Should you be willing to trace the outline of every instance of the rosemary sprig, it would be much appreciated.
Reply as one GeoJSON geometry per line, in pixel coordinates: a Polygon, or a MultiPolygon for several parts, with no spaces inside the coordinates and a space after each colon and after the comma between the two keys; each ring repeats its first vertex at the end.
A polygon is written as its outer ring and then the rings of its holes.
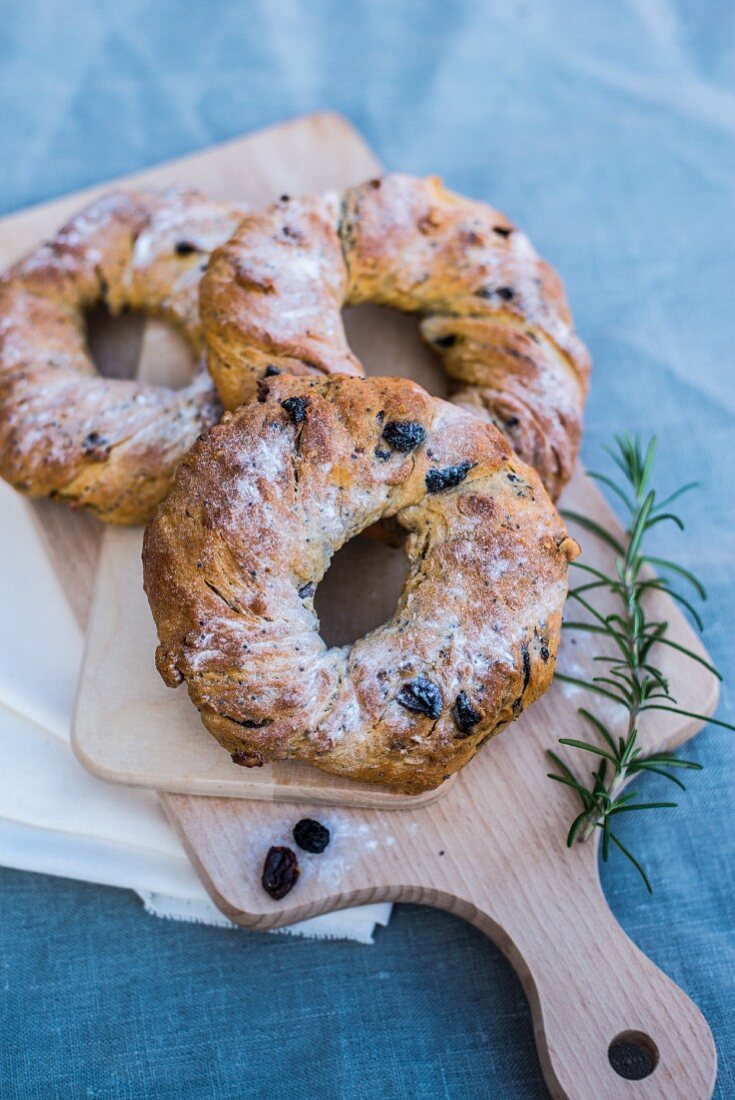
{"type": "Polygon", "coordinates": [[[636,867],[650,893],[654,892],[644,868],[613,831],[613,820],[622,813],[676,807],[676,802],[638,802],[634,793],[621,791],[628,778],[645,771],[661,775],[683,790],[685,786],[674,770],[701,770],[701,765],[663,752],[644,755],[638,744],[639,716],[649,710],[669,711],[735,730],[735,726],[682,709],[672,694],[667,679],[654,662],[654,650],[659,646],[671,647],[699,663],[720,680],[719,672],[698,654],[671,640],[667,634],[669,623],[648,618],[646,596],[653,592],[664,592],[685,608],[701,631],[702,623],[693,604],[674,587],[674,579],[686,581],[701,600],[707,596],[699,580],[681,565],[645,552],[646,535],[660,522],[672,522],[683,531],[683,522],[669,507],[697,483],[688,483],[660,502],[650,485],[657,443],[654,436],[644,448],[639,439],[624,434],[615,437],[616,448],[608,451],[622,474],[622,483],[601,473],[588,474],[616,494],[627,512],[625,538],[620,538],[588,517],[568,510],[564,515],[606,543],[616,553],[613,576],[580,562],[572,564],[585,575],[582,583],[571,589],[568,597],[587,611],[590,621],[564,621],[565,629],[592,633],[611,641],[615,656],[599,655],[594,658],[604,669],[589,682],[557,672],[557,678],[584,688],[618,704],[626,713],[625,735],[615,737],[603,720],[584,707],[577,712],[599,737],[598,744],[575,738],[561,738],[559,743],[594,756],[598,762],[586,785],[556,753],[548,751],[560,774],[550,773],[548,777],[571,788],[578,796],[581,809],[568,830],[567,845],[588,839],[597,829],[601,830],[601,855],[605,862],[613,845],[636,867]],[[604,615],[594,604],[594,594],[606,591],[614,596],[616,609],[604,615]],[[654,577],[651,566],[662,572],[654,577]]]}

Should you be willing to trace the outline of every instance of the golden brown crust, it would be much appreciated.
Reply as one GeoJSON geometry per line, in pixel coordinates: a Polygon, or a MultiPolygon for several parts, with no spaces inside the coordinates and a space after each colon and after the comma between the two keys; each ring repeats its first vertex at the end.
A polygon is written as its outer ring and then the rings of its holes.
{"type": "Polygon", "coordinates": [[[200,367],[190,385],[179,390],[98,376],[86,345],[84,311],[103,301],[113,314],[128,308],[163,317],[179,327],[199,355],[202,350],[197,298],[202,269],[212,248],[227,238],[243,215],[241,208],[213,201],[188,188],[162,192],[133,191],[109,193],[71,219],[55,236],[5,273],[0,280],[0,474],[16,488],[33,496],[54,495],[95,512],[100,518],[113,523],[142,523],[169,489],[176,464],[200,432],[216,420],[222,409],[207,373],[200,367]]]}
{"type": "Polygon", "coordinates": [[[451,193],[435,178],[420,180],[401,175],[389,175],[339,193],[281,201],[267,211],[246,217],[231,240],[215,252],[201,287],[201,310],[210,370],[225,407],[232,410],[253,394],[257,380],[269,365],[290,373],[362,373],[361,365],[349,349],[341,321],[342,306],[371,301],[422,315],[422,336],[438,352],[456,388],[452,400],[491,421],[505,433],[518,454],[537,469],[548,491],[555,498],[571,475],[578,450],[590,357],[574,333],[561,282],[550,266],[539,259],[527,238],[494,209],[451,193]]]}
{"type": "Polygon", "coordinates": [[[271,759],[300,758],[328,771],[414,793],[430,789],[464,765],[484,742],[548,688],[553,673],[570,558],[578,552],[535,472],[518,460],[496,428],[400,379],[302,378],[282,376],[264,382],[258,399],[229,414],[197,442],[178,468],[173,488],[146,528],[143,553],[145,587],[158,629],[157,668],[169,686],[184,680],[206,726],[239,763],[254,766],[271,759]],[[383,516],[393,518],[407,534],[408,580],[392,620],[348,648],[328,649],[320,637],[312,596],[335,550],[383,516]]]}

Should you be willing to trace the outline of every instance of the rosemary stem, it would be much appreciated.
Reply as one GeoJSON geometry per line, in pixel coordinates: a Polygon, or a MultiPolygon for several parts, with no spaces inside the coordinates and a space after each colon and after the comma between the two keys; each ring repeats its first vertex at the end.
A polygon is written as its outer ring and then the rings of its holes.
{"type": "MultiPolygon", "coordinates": [[[[683,530],[682,520],[668,509],[672,502],[694,486],[686,484],[657,505],[655,489],[650,487],[656,444],[655,436],[644,446],[639,438],[623,434],[615,437],[616,449],[608,451],[625,479],[622,484],[605,474],[590,472],[590,476],[612,488],[625,505],[628,515],[625,536],[614,536],[599,521],[574,511],[565,515],[616,552],[616,560],[609,572],[580,563],[579,568],[595,579],[570,590],[570,596],[593,617],[594,622],[565,621],[565,627],[607,637],[613,651],[594,656],[608,666],[604,675],[591,676],[590,680],[568,676],[562,678],[621,705],[626,717],[626,735],[616,735],[606,718],[583,706],[578,712],[586,727],[592,726],[598,738],[594,742],[568,737],[559,738],[560,744],[594,755],[597,762],[589,783],[577,775],[555,752],[548,751],[558,770],[548,777],[575,790],[581,804],[567,831],[566,846],[585,841],[599,829],[603,831],[602,858],[607,860],[611,844],[633,864],[650,893],[653,889],[644,868],[611,829],[616,814],[676,807],[671,801],[644,802],[620,790],[628,779],[644,771],[656,773],[684,790],[684,784],[673,774],[674,768],[701,769],[697,763],[679,759],[664,751],[645,756],[639,743],[639,723],[644,710],[662,710],[703,720],[707,718],[680,707],[670,690],[669,681],[650,654],[660,645],[670,647],[705,666],[717,677],[717,670],[689,648],[667,637],[668,621],[647,618],[645,604],[651,591],[666,594],[689,610],[701,629],[701,621],[687,599],[672,585],[672,574],[690,584],[703,600],[707,594],[697,577],[678,563],[649,555],[643,548],[648,532],[661,521],[672,521],[683,530]],[[615,608],[606,614],[588,594],[605,587],[614,600],[615,608]],[[665,570],[662,578],[651,577],[650,566],[665,570]]],[[[718,721],[719,725],[735,730],[735,726],[718,721]]]]}
{"type": "MultiPolygon", "coordinates": [[[[578,842],[584,842],[594,833],[597,828],[602,826],[607,812],[599,798],[594,808],[590,810],[586,823],[578,835],[578,842]]],[[[628,764],[621,764],[616,767],[614,776],[607,790],[608,798],[613,802],[626,780],[628,771],[628,764]]],[[[639,704],[636,703],[629,716],[626,738],[626,744],[635,732],[639,713],[639,704]]]]}
{"type": "MultiPolygon", "coordinates": [[[[640,658],[640,634],[637,628],[638,616],[638,597],[637,578],[631,566],[629,552],[620,572],[624,591],[620,593],[620,598],[625,608],[627,634],[631,637],[632,643],[629,665],[631,674],[636,686],[635,696],[630,706],[625,741],[626,747],[636,734],[640,710],[644,689],[641,680],[640,658]]],[[[626,780],[630,761],[626,754],[623,759],[617,762],[612,779],[606,791],[606,802],[599,798],[589,813],[585,824],[578,834],[579,842],[585,842],[605,821],[609,802],[613,802],[626,780]]],[[[643,502],[641,494],[636,493],[636,513],[638,513],[643,502]]],[[[631,531],[625,532],[630,540],[631,531]]]]}

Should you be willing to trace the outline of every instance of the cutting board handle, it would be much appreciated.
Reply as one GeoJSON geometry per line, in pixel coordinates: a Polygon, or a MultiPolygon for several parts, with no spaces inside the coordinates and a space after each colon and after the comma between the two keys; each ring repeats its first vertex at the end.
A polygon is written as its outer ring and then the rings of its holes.
{"type": "Polygon", "coordinates": [[[570,859],[576,866],[568,877],[556,866],[557,883],[546,882],[542,890],[526,882],[516,896],[493,897],[489,889],[476,897],[471,914],[463,904],[452,906],[487,933],[507,955],[519,975],[531,1005],[538,1051],[547,1085],[553,1097],[579,1100],[708,1100],[714,1088],[718,1060],[713,1038],[705,1018],[688,996],[647,958],[625,934],[608,907],[599,882],[594,848],[591,844],[583,859],[570,859]]]}
{"type": "Polygon", "coordinates": [[[231,919],[250,927],[271,928],[342,907],[383,900],[423,903],[452,912],[477,926],[502,950],[515,969],[528,996],[542,1071],[551,1095],[558,1100],[709,1100],[715,1084],[717,1060],[714,1042],[706,1020],[692,1001],[634,945],[612,915],[600,885],[596,844],[592,841],[568,848],[549,840],[557,820],[540,822],[529,817],[519,830],[520,807],[514,805],[508,815],[487,813],[487,781],[476,798],[462,777],[449,796],[417,811],[391,814],[335,808],[329,812],[339,870],[339,889],[327,855],[314,865],[288,898],[276,903],[265,896],[257,873],[243,874],[243,853],[251,849],[254,837],[287,836],[296,812],[318,815],[324,808],[163,795],[164,805],[213,899],[231,919]],[[363,835],[364,849],[355,853],[355,837],[363,835]]]}

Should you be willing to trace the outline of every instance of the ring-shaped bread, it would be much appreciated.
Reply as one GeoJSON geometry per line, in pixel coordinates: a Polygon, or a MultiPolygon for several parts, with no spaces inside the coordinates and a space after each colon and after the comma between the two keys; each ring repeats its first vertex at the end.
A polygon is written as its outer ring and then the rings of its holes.
{"type": "Polygon", "coordinates": [[[206,727],[240,764],[253,767],[274,759],[296,758],[350,778],[378,782],[409,794],[431,789],[465,764],[481,745],[547,689],[554,673],[569,561],[579,552],[535,472],[513,454],[506,439],[491,425],[401,379],[280,377],[262,383],[258,400],[241,407],[203,435],[180,463],[173,487],[146,528],[143,553],[145,587],[158,631],[157,668],[168,686],[184,681],[206,727]],[[409,573],[393,619],[346,648],[328,648],[320,636],[313,595],[335,551],[364,528],[390,516],[405,530],[409,573]]]}
{"type": "Polygon", "coordinates": [[[243,215],[242,208],[208,199],[195,190],[178,188],[165,191],[123,191],[107,194],[71,219],[55,236],[7,271],[0,280],[0,475],[18,489],[33,496],[55,496],[87,508],[106,521],[123,524],[143,522],[169,489],[177,462],[200,433],[221,415],[221,406],[202,361],[198,303],[199,282],[211,249],[228,238],[243,215]],[[87,347],[85,312],[101,302],[114,314],[130,309],[171,321],[185,336],[200,360],[192,382],[180,390],[134,381],[100,377],[87,347]]]}
{"type": "Polygon", "coordinates": [[[536,469],[554,499],[571,475],[579,444],[589,369],[589,354],[574,332],[561,281],[552,268],[538,257],[527,237],[490,206],[450,193],[436,177],[422,180],[403,175],[389,175],[340,192],[281,201],[266,211],[248,214],[232,239],[214,253],[201,290],[202,319],[210,370],[225,407],[232,410],[253,394],[257,380],[269,367],[300,374],[312,372],[363,374],[361,365],[348,346],[341,318],[342,307],[368,301],[421,315],[421,335],[440,356],[454,389],[452,400],[494,423],[508,437],[517,454],[536,469]]]}

